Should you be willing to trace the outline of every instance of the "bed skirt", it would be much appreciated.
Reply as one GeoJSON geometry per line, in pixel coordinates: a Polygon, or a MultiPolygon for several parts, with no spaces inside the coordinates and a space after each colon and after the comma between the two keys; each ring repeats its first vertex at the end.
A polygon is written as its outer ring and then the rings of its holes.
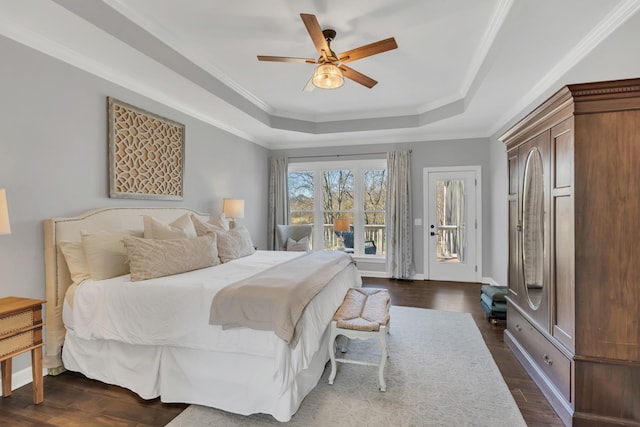
{"type": "Polygon", "coordinates": [[[329,358],[328,348],[329,328],[326,329],[318,351],[314,355],[307,369],[302,371],[283,389],[282,379],[273,375],[273,358],[181,348],[132,345],[113,341],[96,341],[79,339],[70,332],[66,335],[63,356],[64,367],[69,370],[79,372],[90,378],[127,388],[145,399],[159,398],[166,403],[188,403],[212,407],[243,415],[258,413],[271,414],[277,421],[286,422],[296,412],[305,396],[316,386],[322,375],[329,358]],[[229,369],[230,366],[242,366],[242,370],[229,369]]]}

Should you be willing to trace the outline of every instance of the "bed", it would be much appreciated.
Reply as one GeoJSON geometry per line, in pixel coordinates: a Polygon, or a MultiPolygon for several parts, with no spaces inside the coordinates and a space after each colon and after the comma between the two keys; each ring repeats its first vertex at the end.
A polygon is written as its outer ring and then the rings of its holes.
{"type": "Polygon", "coordinates": [[[349,288],[361,286],[361,279],[353,263],[349,261],[335,271],[302,312],[294,339],[288,340],[273,331],[211,324],[213,297],[243,281],[256,281],[268,272],[287,268],[308,255],[304,252],[259,251],[217,265],[171,275],[133,281],[133,273],[97,280],[89,278],[74,281],[61,247],[81,240],[81,233],[121,232],[142,240],[144,215],[168,224],[188,214],[204,222],[209,216],[187,208],[140,208],[118,207],[95,210],[72,218],[48,219],[44,221],[45,272],[46,280],[46,340],[44,365],[52,375],[67,370],[77,371],[90,378],[128,388],[145,399],[160,397],[163,402],[199,404],[245,415],[256,413],[270,414],[279,421],[289,421],[304,398],[317,384],[329,359],[328,346],[330,320],[349,288]]]}

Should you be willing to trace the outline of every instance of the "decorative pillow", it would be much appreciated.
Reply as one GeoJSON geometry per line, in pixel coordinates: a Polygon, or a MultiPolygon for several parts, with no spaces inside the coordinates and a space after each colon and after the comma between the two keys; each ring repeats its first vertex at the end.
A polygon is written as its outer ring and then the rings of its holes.
{"type": "Polygon", "coordinates": [[[217,239],[218,255],[223,263],[253,254],[255,251],[249,232],[244,226],[240,226],[226,232],[216,231],[217,239]]]}
{"type": "Polygon", "coordinates": [[[309,240],[307,236],[304,237],[297,241],[291,238],[288,238],[286,247],[287,251],[308,251],[309,249],[309,240]]]}
{"type": "Polygon", "coordinates": [[[230,230],[229,223],[224,214],[225,213],[221,213],[220,215],[213,217],[209,218],[208,224],[210,224],[223,230],[228,231],[230,230]]]}
{"type": "Polygon", "coordinates": [[[176,239],[197,237],[196,231],[190,214],[186,213],[178,218],[170,224],[166,224],[148,215],[143,215],[144,231],[144,238],[155,239],[176,239]]]}
{"type": "Polygon", "coordinates": [[[204,222],[196,216],[192,214],[191,217],[192,222],[196,231],[197,236],[202,236],[212,232],[221,231],[229,231],[228,226],[224,229],[221,225],[217,225],[210,222],[204,222]]]}
{"type": "Polygon", "coordinates": [[[216,237],[214,233],[199,237],[183,239],[151,239],[130,237],[124,240],[124,245],[128,256],[131,273],[131,280],[136,281],[171,275],[221,264],[217,254],[216,237]]]}
{"type": "Polygon", "coordinates": [[[91,277],[89,271],[82,243],[81,241],[59,241],[59,247],[63,254],[69,270],[72,281],[77,284],[91,277]]]}
{"type": "Polygon", "coordinates": [[[129,273],[129,267],[127,260],[126,252],[122,240],[133,235],[131,232],[123,231],[102,231],[90,233],[82,230],[81,239],[83,248],[89,273],[93,280],[102,280],[127,274],[129,273]]]}

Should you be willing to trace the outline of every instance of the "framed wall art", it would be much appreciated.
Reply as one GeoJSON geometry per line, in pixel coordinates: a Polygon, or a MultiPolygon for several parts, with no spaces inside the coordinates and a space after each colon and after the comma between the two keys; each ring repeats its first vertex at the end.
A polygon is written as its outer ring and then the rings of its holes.
{"type": "Polygon", "coordinates": [[[120,101],[111,97],[107,97],[108,109],[109,185],[111,198],[149,199],[162,200],[183,200],[183,189],[185,125],[181,124],[120,101]]]}

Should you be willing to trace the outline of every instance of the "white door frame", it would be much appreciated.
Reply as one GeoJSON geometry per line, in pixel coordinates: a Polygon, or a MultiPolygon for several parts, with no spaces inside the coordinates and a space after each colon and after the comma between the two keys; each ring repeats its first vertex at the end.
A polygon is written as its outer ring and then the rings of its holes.
{"type": "Polygon", "coordinates": [[[428,225],[430,220],[429,215],[429,203],[430,199],[429,188],[429,173],[436,172],[461,172],[463,171],[474,172],[476,179],[476,184],[475,188],[476,194],[476,225],[475,229],[476,235],[476,262],[477,268],[475,274],[475,282],[481,282],[482,278],[482,196],[481,165],[474,166],[429,167],[423,168],[423,214],[424,222],[423,229],[424,261],[424,280],[430,280],[429,264],[431,247],[430,242],[430,229],[428,225]]]}

